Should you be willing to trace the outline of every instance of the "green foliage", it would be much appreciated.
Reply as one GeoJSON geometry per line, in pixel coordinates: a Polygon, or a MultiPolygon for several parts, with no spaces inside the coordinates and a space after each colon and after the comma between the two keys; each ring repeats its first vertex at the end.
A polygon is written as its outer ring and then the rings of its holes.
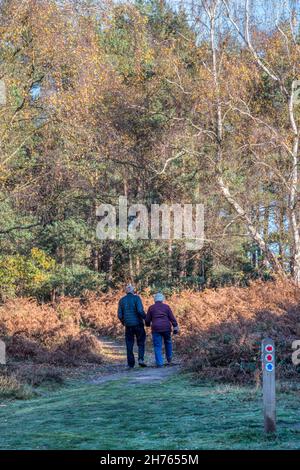
{"type": "Polygon", "coordinates": [[[72,265],[74,266],[66,267],[58,266],[49,280],[48,287],[48,292],[53,289],[58,290],[57,291],[66,295],[79,296],[86,291],[93,291],[98,292],[106,288],[105,274],[96,272],[84,266],[78,265],[72,265]]]}
{"type": "Polygon", "coordinates": [[[0,294],[2,299],[3,299],[17,295],[37,295],[44,290],[46,285],[48,284],[55,267],[55,262],[42,251],[36,248],[32,248],[30,256],[15,255],[3,256],[0,257],[0,294]]]}
{"type": "Polygon", "coordinates": [[[87,250],[87,245],[95,234],[88,226],[84,220],[79,218],[77,219],[71,217],[61,221],[55,221],[47,226],[42,232],[39,242],[43,246],[55,257],[56,257],[58,262],[71,263],[82,262],[86,256],[87,250]],[[63,254],[57,253],[61,247],[65,248],[63,254]]]}
{"type": "Polygon", "coordinates": [[[110,27],[104,29],[100,33],[100,39],[103,46],[113,61],[118,71],[123,75],[126,80],[131,79],[138,80],[146,75],[151,67],[152,61],[152,51],[147,39],[146,31],[147,17],[140,14],[137,9],[129,5],[120,5],[115,7],[112,13],[112,18],[110,18],[110,27]]]}

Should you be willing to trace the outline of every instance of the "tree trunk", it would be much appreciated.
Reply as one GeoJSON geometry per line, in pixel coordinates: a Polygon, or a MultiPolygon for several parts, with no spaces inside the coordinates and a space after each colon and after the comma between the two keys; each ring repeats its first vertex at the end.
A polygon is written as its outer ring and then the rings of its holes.
{"type": "Polygon", "coordinates": [[[295,122],[293,111],[293,94],[292,92],[290,99],[289,109],[291,122],[294,133],[294,139],[292,155],[293,155],[292,163],[293,163],[291,178],[291,186],[289,198],[289,206],[291,225],[293,237],[294,245],[293,274],[294,282],[300,287],[300,237],[299,232],[297,212],[298,208],[298,190],[298,162],[299,140],[298,129],[295,122]]]}
{"type": "Polygon", "coordinates": [[[170,238],[168,241],[168,280],[171,281],[172,279],[172,257],[173,253],[172,242],[174,241],[170,238]]]}
{"type": "Polygon", "coordinates": [[[184,244],[181,248],[180,253],[180,271],[179,275],[180,279],[186,277],[186,271],[187,257],[187,253],[185,245],[184,244]]]}
{"type": "Polygon", "coordinates": [[[129,252],[129,267],[130,281],[133,285],[134,281],[134,276],[135,278],[134,274],[133,261],[133,256],[131,250],[129,252]]]}
{"type": "Polygon", "coordinates": [[[113,278],[113,252],[112,247],[110,242],[108,245],[108,273],[107,277],[109,285],[111,285],[113,278]]]}
{"type": "Polygon", "coordinates": [[[228,187],[223,180],[222,176],[218,176],[217,179],[220,188],[228,203],[234,208],[236,212],[241,218],[245,223],[249,231],[252,238],[258,245],[266,257],[268,261],[273,268],[276,273],[284,277],[284,272],[281,265],[276,257],[265,242],[260,234],[256,229],[248,215],[236,200],[232,196],[228,187]]]}
{"type": "MultiPolygon", "coordinates": [[[[61,246],[57,248],[57,250],[58,260],[62,267],[65,268],[65,250],[64,246],[61,246]]],[[[61,287],[59,293],[62,296],[66,295],[65,294],[65,284],[66,283],[62,282],[61,287]]]]}
{"type": "Polygon", "coordinates": [[[285,230],[284,223],[284,209],[282,205],[280,205],[278,209],[279,214],[278,215],[279,236],[278,245],[279,258],[281,261],[283,263],[285,258],[284,247],[285,230]]]}
{"type": "Polygon", "coordinates": [[[92,260],[92,264],[94,271],[99,272],[99,253],[98,249],[94,248],[92,250],[91,256],[92,260]]]}

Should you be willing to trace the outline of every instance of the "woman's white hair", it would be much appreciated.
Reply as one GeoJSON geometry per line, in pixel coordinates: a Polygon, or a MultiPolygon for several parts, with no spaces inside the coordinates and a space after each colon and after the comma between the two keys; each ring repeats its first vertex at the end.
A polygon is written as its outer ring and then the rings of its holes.
{"type": "Polygon", "coordinates": [[[163,302],[165,299],[164,295],[161,293],[156,293],[154,297],[154,301],[156,302],[158,301],[163,302]]]}

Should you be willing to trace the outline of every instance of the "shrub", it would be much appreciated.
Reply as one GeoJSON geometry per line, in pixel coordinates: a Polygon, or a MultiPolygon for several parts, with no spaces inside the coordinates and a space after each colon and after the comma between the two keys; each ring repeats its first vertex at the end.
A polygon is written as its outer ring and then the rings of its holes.
{"type": "Polygon", "coordinates": [[[106,287],[105,274],[93,271],[86,267],[78,265],[74,265],[71,267],[67,267],[57,266],[50,279],[49,278],[48,294],[54,289],[60,292],[63,290],[65,295],[70,296],[80,296],[86,291],[91,291],[100,292],[106,287]]]}
{"type": "Polygon", "coordinates": [[[258,282],[252,282],[248,288],[228,287],[215,290],[206,290],[202,293],[188,292],[170,299],[170,303],[177,315],[182,332],[177,339],[177,349],[185,358],[186,367],[195,372],[200,376],[241,381],[255,380],[260,373],[261,341],[264,337],[272,337],[275,341],[277,352],[277,373],[279,377],[296,377],[298,372],[291,362],[291,343],[297,336],[296,326],[300,316],[300,290],[293,285],[286,282],[258,282]]]}
{"type": "Polygon", "coordinates": [[[72,365],[81,361],[102,362],[102,356],[99,342],[91,332],[83,331],[81,325],[81,306],[79,300],[66,298],[54,307],[49,304],[39,305],[36,301],[29,299],[20,299],[7,301],[4,306],[0,307],[0,332],[5,339],[7,346],[7,354],[17,359],[31,359],[35,362],[72,365]]]}
{"type": "MultiPolygon", "coordinates": [[[[177,352],[182,356],[185,367],[202,377],[226,380],[242,381],[257,380],[260,373],[260,344],[263,337],[270,336],[275,340],[277,352],[277,372],[280,377],[297,377],[300,371],[291,362],[291,344],[298,334],[297,326],[300,322],[300,290],[292,284],[283,281],[269,282],[255,281],[247,287],[225,287],[214,290],[209,288],[201,292],[187,290],[172,294],[167,299],[179,322],[181,330],[181,334],[174,339],[177,352]]],[[[0,333],[6,336],[8,354],[23,359],[30,358],[37,362],[71,365],[86,361],[99,363],[104,360],[96,335],[111,336],[116,337],[123,336],[124,329],[117,317],[118,302],[123,292],[111,292],[98,295],[92,292],[83,299],[64,297],[55,305],[41,304],[29,299],[20,299],[6,302],[0,309],[0,333]]],[[[142,295],[145,309],[154,301],[149,290],[142,295]]]]}
{"type": "Polygon", "coordinates": [[[22,364],[22,367],[16,366],[15,377],[23,383],[26,383],[32,387],[38,387],[42,385],[54,386],[63,385],[64,381],[62,374],[56,367],[47,366],[43,365],[30,364],[28,365],[22,364]]]}
{"type": "Polygon", "coordinates": [[[5,300],[15,297],[17,295],[37,295],[45,289],[51,278],[51,274],[53,271],[55,266],[55,262],[41,250],[37,248],[33,248],[31,251],[29,256],[17,255],[0,256],[0,299],[5,300]]]}
{"type": "Polygon", "coordinates": [[[26,399],[31,398],[34,394],[30,388],[19,381],[15,376],[11,376],[4,373],[0,373],[0,398],[5,398],[26,399]]]}
{"type": "MultiPolygon", "coordinates": [[[[291,283],[280,281],[272,282],[254,281],[247,287],[225,287],[217,289],[207,289],[201,292],[187,290],[169,295],[167,301],[172,308],[180,324],[181,332],[175,339],[177,352],[182,356],[185,367],[194,372],[199,376],[223,380],[244,381],[257,381],[260,374],[260,347],[262,338],[270,336],[275,340],[277,352],[277,372],[280,377],[298,377],[299,371],[291,362],[291,345],[293,340],[297,338],[297,326],[300,322],[300,290],[291,283]]],[[[87,299],[81,314],[84,323],[104,335],[123,336],[123,328],[118,321],[116,313],[119,299],[123,293],[107,293],[99,297],[92,295],[87,299]]],[[[143,302],[146,309],[153,301],[148,289],[143,296],[143,302]]]]}

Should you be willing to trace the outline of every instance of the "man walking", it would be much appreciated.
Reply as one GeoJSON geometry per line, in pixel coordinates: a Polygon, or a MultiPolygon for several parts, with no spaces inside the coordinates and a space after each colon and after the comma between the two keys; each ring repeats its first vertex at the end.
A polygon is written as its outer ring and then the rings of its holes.
{"type": "Polygon", "coordinates": [[[165,352],[167,360],[167,364],[171,365],[173,351],[172,348],[171,327],[173,326],[173,333],[177,334],[179,331],[178,323],[171,309],[164,301],[165,299],[163,294],[157,293],[154,297],[155,302],[148,310],[145,322],[147,326],[152,326],[152,334],[156,363],[157,367],[163,367],[164,363],[162,351],[162,344],[164,341],[165,348],[165,352]]]}
{"type": "Polygon", "coordinates": [[[127,360],[129,368],[133,368],[135,364],[135,359],[133,351],[135,337],[136,337],[138,348],[138,362],[141,367],[147,367],[144,361],[145,345],[146,335],[144,325],[144,320],[146,317],[141,298],[137,295],[134,294],[134,287],[130,284],[125,287],[126,295],[120,299],[118,309],[118,318],[125,327],[125,337],[127,352],[127,360]]]}

